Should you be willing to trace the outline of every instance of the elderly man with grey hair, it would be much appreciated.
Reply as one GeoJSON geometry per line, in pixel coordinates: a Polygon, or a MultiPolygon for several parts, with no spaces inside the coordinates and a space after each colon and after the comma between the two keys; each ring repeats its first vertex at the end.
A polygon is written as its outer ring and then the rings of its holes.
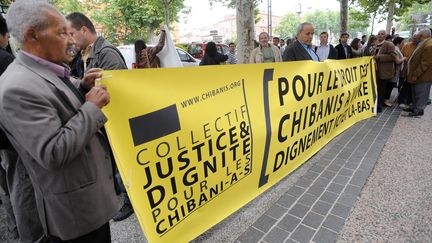
{"type": "Polygon", "coordinates": [[[308,60],[319,61],[319,57],[315,52],[312,46],[312,41],[315,29],[313,25],[310,23],[305,22],[300,24],[297,29],[297,41],[292,44],[286,48],[283,57],[283,61],[295,61],[308,60]]]}
{"type": "Polygon", "coordinates": [[[249,63],[264,63],[281,62],[282,60],[281,54],[279,49],[278,47],[274,45],[269,43],[269,36],[267,32],[261,32],[258,37],[259,37],[259,45],[257,48],[253,49],[250,56],[249,63]]]}
{"type": "Polygon", "coordinates": [[[429,97],[432,81],[432,46],[431,29],[423,29],[418,34],[419,44],[410,58],[408,62],[407,80],[412,86],[412,91],[413,103],[411,107],[407,109],[404,109],[404,111],[409,111],[408,116],[412,117],[421,116],[424,114],[424,110],[426,106],[429,101],[429,97]]]}
{"type": "Polygon", "coordinates": [[[395,63],[398,57],[393,43],[385,40],[386,35],[387,35],[385,30],[379,30],[377,37],[377,43],[374,48],[373,55],[376,62],[377,93],[377,112],[382,112],[382,106],[389,107],[393,106],[389,101],[392,89],[395,87],[392,81],[395,75],[395,63]]]}
{"type": "MultiPolygon", "coordinates": [[[[2,129],[0,129],[0,185],[0,196],[2,199],[5,210],[8,216],[6,221],[8,222],[8,227],[14,238],[20,238],[20,242],[36,242],[44,239],[44,232],[36,210],[36,206],[34,190],[26,169],[16,151],[10,143],[2,129]]],[[[9,34],[6,21],[1,15],[0,18],[0,76],[13,61],[15,58],[4,49],[8,44],[9,34]]]]}
{"type": "Polygon", "coordinates": [[[42,0],[18,0],[11,4],[6,17],[10,33],[21,44],[21,52],[0,78],[0,125],[18,154],[27,170],[35,190],[37,209],[45,233],[51,242],[111,242],[109,221],[116,213],[120,207],[120,201],[113,188],[113,176],[106,138],[100,131],[107,119],[100,109],[109,103],[110,98],[105,86],[94,86],[94,80],[101,77],[101,69],[89,69],[82,80],[70,80],[69,69],[62,64],[69,59],[68,49],[76,42],[69,34],[66,20],[54,7],[42,0]]]}

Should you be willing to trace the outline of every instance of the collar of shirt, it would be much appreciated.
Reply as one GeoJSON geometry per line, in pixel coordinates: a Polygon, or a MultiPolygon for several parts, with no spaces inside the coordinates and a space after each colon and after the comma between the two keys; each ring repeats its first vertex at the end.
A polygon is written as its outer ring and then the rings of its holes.
{"type": "Polygon", "coordinates": [[[21,51],[21,52],[35,61],[48,69],[53,72],[56,76],[69,79],[70,77],[70,70],[68,67],[54,63],[34,55],[29,53],[22,50],[21,51]]]}
{"type": "Polygon", "coordinates": [[[305,49],[314,61],[319,61],[319,58],[315,52],[312,48],[312,46],[307,45],[302,42],[299,40],[298,40],[299,42],[305,49]]]}
{"type": "Polygon", "coordinates": [[[86,49],[81,50],[82,59],[85,63],[88,58],[90,54],[92,46],[95,44],[93,43],[92,43],[85,48],[86,49]]]}
{"type": "Polygon", "coordinates": [[[422,44],[429,40],[430,39],[426,39],[418,43],[417,47],[421,46],[422,44]]]}
{"type": "Polygon", "coordinates": [[[319,48],[320,47],[329,47],[329,46],[328,42],[327,44],[323,45],[320,44],[319,48]]]}
{"type": "Polygon", "coordinates": [[[318,47],[316,51],[316,55],[318,55],[320,61],[324,61],[324,60],[328,59],[328,58],[330,51],[330,46],[328,43],[327,45],[323,45],[319,46],[318,47]]]}
{"type": "Polygon", "coordinates": [[[271,48],[270,42],[269,44],[268,42],[267,46],[264,47],[260,44],[259,43],[260,49],[267,48],[271,48]]]}
{"type": "Polygon", "coordinates": [[[307,50],[308,48],[312,49],[312,47],[306,44],[299,40],[298,40],[301,45],[307,50]]]}

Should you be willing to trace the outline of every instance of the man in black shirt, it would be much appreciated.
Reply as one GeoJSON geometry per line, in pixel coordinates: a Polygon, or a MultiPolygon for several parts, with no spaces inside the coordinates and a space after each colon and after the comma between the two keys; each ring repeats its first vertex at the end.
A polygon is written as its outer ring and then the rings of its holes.
{"type": "Polygon", "coordinates": [[[340,35],[340,41],[339,39],[340,44],[339,44],[335,47],[338,53],[338,58],[336,59],[348,59],[352,58],[352,51],[351,46],[348,45],[349,34],[345,32],[340,35]]]}

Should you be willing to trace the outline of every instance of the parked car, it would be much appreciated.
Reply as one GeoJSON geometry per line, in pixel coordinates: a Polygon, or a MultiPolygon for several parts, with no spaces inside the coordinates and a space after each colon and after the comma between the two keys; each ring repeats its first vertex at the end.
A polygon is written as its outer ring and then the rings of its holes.
{"type": "MultiPolygon", "coordinates": [[[[123,45],[121,46],[117,46],[117,47],[122,54],[126,62],[128,69],[132,69],[136,68],[136,64],[135,49],[134,45],[123,45]]],[[[184,67],[191,66],[198,66],[200,61],[194,58],[190,55],[190,54],[183,50],[177,47],[176,48],[177,52],[184,67]]],[[[148,45],[148,47],[152,47],[155,45],[148,45]]]]}
{"type": "Polygon", "coordinates": [[[411,32],[409,31],[399,31],[397,34],[401,37],[406,39],[411,37],[411,32]]]}
{"type": "MultiPolygon", "coordinates": [[[[202,42],[192,42],[192,43],[188,45],[188,52],[195,58],[200,60],[201,59],[202,59],[205,53],[206,43],[202,42]]],[[[221,54],[226,55],[229,53],[229,49],[228,45],[224,44],[216,44],[218,52],[221,54]]]]}

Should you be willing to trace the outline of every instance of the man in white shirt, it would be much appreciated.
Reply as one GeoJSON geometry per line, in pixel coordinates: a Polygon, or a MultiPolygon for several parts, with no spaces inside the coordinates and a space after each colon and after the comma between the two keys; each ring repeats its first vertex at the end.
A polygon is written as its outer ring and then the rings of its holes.
{"type": "Polygon", "coordinates": [[[285,50],[285,46],[286,48],[285,43],[285,41],[282,37],[280,40],[280,50],[281,54],[283,54],[285,50]]]}
{"type": "Polygon", "coordinates": [[[320,39],[320,46],[317,46],[315,50],[317,55],[319,56],[319,60],[322,61],[326,60],[327,59],[337,59],[337,53],[336,49],[332,45],[328,43],[328,33],[326,32],[322,32],[319,37],[320,39]]]}

